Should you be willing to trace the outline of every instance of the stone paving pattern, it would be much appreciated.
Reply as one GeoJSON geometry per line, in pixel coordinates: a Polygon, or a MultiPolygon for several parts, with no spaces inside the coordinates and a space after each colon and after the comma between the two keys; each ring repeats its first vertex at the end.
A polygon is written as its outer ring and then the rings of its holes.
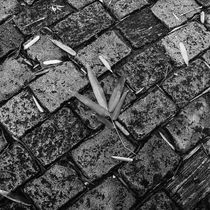
{"type": "Polygon", "coordinates": [[[205,210],[210,209],[210,121],[210,4],[210,0],[74,0],[0,0],[0,190],[11,191],[30,202],[29,207],[0,196],[0,210],[46,210],[100,210],[205,210]],[[86,69],[87,62],[98,78],[108,100],[120,76],[124,76],[126,80],[125,89],[128,93],[117,121],[125,131],[119,129],[120,140],[116,130],[105,127],[96,117],[94,112],[75,98],[74,93],[78,92],[96,101],[87,78],[86,69]],[[52,43],[51,39],[59,40],[75,50],[76,56],[70,55],[52,43]],[[179,47],[180,41],[185,45],[189,59],[189,65],[186,66],[179,47]],[[111,158],[111,156],[133,157],[133,162],[125,162],[111,158]],[[99,55],[103,56],[111,66],[112,72],[107,69],[99,59],[99,55]],[[41,36],[38,41],[25,50],[24,45],[37,36],[41,36]],[[59,64],[45,65],[45,61],[58,60],[59,64]],[[201,11],[205,12],[204,23],[200,17],[201,11]],[[129,148],[130,152],[124,147],[121,141],[129,148]]]}

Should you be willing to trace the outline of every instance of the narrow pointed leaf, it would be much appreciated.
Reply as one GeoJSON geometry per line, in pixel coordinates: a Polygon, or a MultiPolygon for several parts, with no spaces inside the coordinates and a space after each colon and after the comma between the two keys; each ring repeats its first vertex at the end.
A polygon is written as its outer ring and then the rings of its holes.
{"type": "Polygon", "coordinates": [[[32,39],[30,40],[26,43],[25,43],[23,47],[24,47],[24,51],[25,50],[29,48],[37,42],[40,38],[40,36],[38,35],[36,36],[32,39]]]}
{"type": "Polygon", "coordinates": [[[59,41],[53,39],[49,39],[51,40],[52,43],[53,41],[53,45],[54,44],[66,52],[73,56],[76,56],[76,53],[73,49],[59,41]]]}
{"type": "Polygon", "coordinates": [[[110,129],[113,129],[114,127],[112,123],[104,117],[99,115],[96,115],[97,120],[101,122],[110,129]]]}
{"type": "Polygon", "coordinates": [[[117,126],[122,133],[126,136],[129,136],[129,132],[117,121],[115,121],[116,126],[117,126]]]}
{"type": "Polygon", "coordinates": [[[0,195],[7,198],[8,199],[17,203],[19,203],[27,206],[31,206],[31,202],[30,204],[25,198],[20,196],[21,195],[10,193],[12,192],[3,191],[5,190],[0,190],[0,195]]]}
{"type": "Polygon", "coordinates": [[[133,160],[133,158],[129,158],[116,156],[110,156],[114,159],[128,162],[132,162],[133,160]]]}
{"type": "Polygon", "coordinates": [[[105,59],[103,55],[99,55],[99,58],[100,60],[109,71],[113,73],[113,72],[110,65],[106,59],[105,59]]]}
{"type": "Polygon", "coordinates": [[[109,101],[108,108],[109,106],[109,112],[113,112],[116,107],[116,106],[118,103],[122,94],[122,93],[124,86],[125,82],[125,78],[123,77],[121,77],[117,85],[114,89],[109,101]]]}
{"type": "Polygon", "coordinates": [[[186,65],[188,66],[189,64],[189,60],[187,51],[185,46],[181,41],[179,44],[181,54],[186,65]]]}
{"type": "Polygon", "coordinates": [[[109,116],[109,112],[101,106],[91,100],[85,96],[82,95],[78,93],[76,93],[75,96],[76,98],[91,109],[101,116],[109,116]]]}
{"type": "Polygon", "coordinates": [[[205,21],[205,12],[203,10],[200,14],[200,20],[203,25],[205,21]]]}
{"type": "Polygon", "coordinates": [[[92,71],[89,65],[87,64],[88,77],[92,88],[95,96],[99,105],[106,109],[108,109],[107,106],[107,104],[105,96],[103,90],[96,77],[92,71]]]}
{"type": "Polygon", "coordinates": [[[112,120],[116,120],[117,119],[119,115],[123,104],[128,93],[128,91],[127,91],[123,93],[121,98],[116,107],[111,117],[112,117],[112,120]]]}
{"type": "Polygon", "coordinates": [[[46,65],[51,65],[58,64],[62,62],[61,60],[46,60],[48,61],[44,61],[43,64],[46,65]]]}
{"type": "Polygon", "coordinates": [[[43,109],[37,100],[33,95],[32,97],[39,111],[43,113],[45,111],[43,109]]]}

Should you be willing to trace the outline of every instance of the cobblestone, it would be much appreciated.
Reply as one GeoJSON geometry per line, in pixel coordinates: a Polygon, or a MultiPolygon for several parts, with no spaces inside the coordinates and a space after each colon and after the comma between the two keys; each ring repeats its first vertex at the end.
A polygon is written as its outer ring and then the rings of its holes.
{"type": "Polygon", "coordinates": [[[125,36],[131,43],[134,47],[139,48],[145,45],[155,41],[162,36],[166,35],[168,31],[168,30],[153,14],[150,9],[147,8],[140,11],[129,16],[124,20],[117,25],[117,28],[119,28],[125,36]]]}
{"type": "Polygon", "coordinates": [[[35,77],[34,76],[27,65],[23,62],[23,58],[19,57],[20,58],[12,57],[4,61],[2,65],[0,65],[0,101],[6,100],[7,99],[17,92],[26,84],[31,80],[35,77]]]}
{"type": "Polygon", "coordinates": [[[125,77],[129,84],[135,91],[139,91],[143,88],[147,89],[162,79],[172,70],[172,66],[170,62],[170,58],[165,54],[165,49],[158,44],[156,44],[151,47],[140,53],[133,56],[130,56],[127,61],[124,65],[119,67],[116,72],[125,77]]]}
{"type": "MultiPolygon", "coordinates": [[[[87,124],[91,129],[97,129],[102,124],[96,119],[95,114],[91,109],[79,101],[80,100],[75,99],[74,103],[71,103],[71,105],[75,111],[87,124]]],[[[108,76],[101,80],[100,83],[103,88],[107,101],[110,99],[112,93],[114,88],[116,85],[119,79],[118,77],[112,75],[108,75],[108,76]]],[[[123,109],[129,104],[136,99],[136,98],[135,94],[130,91],[129,91],[126,97],[124,104],[122,108],[123,109]]],[[[86,91],[84,95],[96,102],[96,100],[92,90],[90,91],[91,90],[87,91],[86,91]]],[[[127,91],[129,89],[125,87],[123,91],[127,91]]]]}
{"type": "Polygon", "coordinates": [[[95,41],[86,47],[78,51],[77,57],[80,62],[85,66],[87,62],[89,64],[91,68],[96,74],[98,76],[106,71],[107,71],[106,67],[103,65],[98,56],[103,55],[110,65],[111,66],[112,66],[125,57],[131,52],[131,50],[117,35],[114,31],[109,31],[101,36],[95,41]]]}
{"type": "Polygon", "coordinates": [[[140,9],[146,5],[150,5],[148,4],[152,1],[150,0],[117,0],[111,0],[113,1],[107,0],[105,0],[103,1],[110,10],[112,10],[115,15],[120,19],[121,19],[127,15],[138,9],[140,9]]]}
{"type": "Polygon", "coordinates": [[[195,0],[202,5],[207,7],[210,6],[210,2],[207,0],[195,0]]]}
{"type": "Polygon", "coordinates": [[[25,6],[19,14],[15,15],[14,20],[15,23],[21,31],[25,34],[32,34],[37,31],[39,31],[42,27],[51,25],[52,24],[60,19],[64,18],[66,15],[70,14],[74,11],[73,10],[70,6],[70,5],[65,4],[65,1],[61,0],[40,0],[42,1],[37,1],[31,6],[25,6]],[[57,5],[62,6],[58,9],[54,11],[53,8],[57,5]]]}
{"type": "Polygon", "coordinates": [[[176,72],[169,78],[163,83],[163,87],[174,99],[177,104],[181,107],[185,105],[192,99],[200,92],[204,90],[206,88],[210,86],[210,81],[209,79],[210,73],[209,69],[203,61],[199,59],[197,59],[190,64],[189,67],[185,67],[181,69],[176,72]]]}
{"type": "Polygon", "coordinates": [[[150,198],[147,202],[137,209],[140,210],[150,210],[154,209],[161,210],[178,210],[178,206],[177,208],[176,206],[170,198],[163,192],[159,192],[157,193],[150,198]]]}
{"type": "Polygon", "coordinates": [[[27,91],[22,91],[22,92],[15,96],[4,105],[0,108],[0,120],[1,122],[8,130],[14,137],[21,137],[27,130],[31,128],[44,119],[45,115],[45,113],[41,113],[36,106],[31,94],[27,91]]]}
{"type": "Polygon", "coordinates": [[[201,9],[197,9],[199,6],[196,2],[195,0],[159,0],[152,8],[152,12],[162,21],[169,27],[172,28],[180,25],[192,17],[197,13],[199,13],[201,9]]]}
{"type": "MultiPolygon", "coordinates": [[[[97,178],[105,174],[112,168],[121,162],[113,159],[112,160],[111,156],[121,156],[125,157],[129,155],[130,153],[129,151],[124,148],[119,138],[114,130],[110,130],[106,128],[100,133],[94,137],[86,141],[77,148],[73,150],[72,155],[74,159],[81,169],[85,174],[87,178],[93,179],[97,178]]],[[[126,139],[122,137],[123,140],[127,146],[128,147],[133,150],[134,148],[130,143],[126,141],[126,139]]]]}
{"type": "Polygon", "coordinates": [[[38,172],[38,166],[34,164],[32,159],[29,154],[22,146],[18,144],[15,144],[11,147],[6,149],[0,156],[0,168],[1,172],[0,179],[1,180],[0,184],[0,188],[1,190],[10,191],[14,190],[16,187],[20,185],[33,176],[38,172]]]}
{"type": "Polygon", "coordinates": [[[144,137],[149,133],[157,126],[164,122],[164,121],[175,113],[176,108],[174,104],[161,92],[158,90],[159,91],[152,92],[149,94],[144,98],[134,103],[132,107],[128,109],[119,116],[119,118],[126,126],[128,130],[135,138],[135,139],[139,140],[144,137]]]}
{"type": "Polygon", "coordinates": [[[135,157],[133,162],[127,164],[119,170],[122,175],[127,181],[133,189],[135,189],[140,196],[143,196],[146,191],[157,185],[168,172],[174,169],[174,168],[178,163],[179,157],[163,140],[156,136],[153,136],[144,146],[135,157]]]}
{"type": "Polygon", "coordinates": [[[92,209],[101,209],[110,210],[108,209],[125,210],[130,209],[134,203],[135,199],[129,191],[115,178],[107,178],[109,179],[105,180],[102,184],[90,191],[71,207],[68,208],[68,210],[82,210],[87,209],[85,210],[92,209]]]}
{"type": "Polygon", "coordinates": [[[52,112],[60,106],[64,101],[68,100],[72,97],[74,96],[75,91],[79,91],[82,88],[87,84],[87,80],[79,73],[73,63],[69,61],[70,62],[65,62],[58,66],[54,67],[50,67],[48,73],[42,76],[32,83],[31,82],[30,86],[43,105],[51,112],[52,112]]]}
{"type": "Polygon", "coordinates": [[[210,117],[209,115],[210,103],[209,105],[210,94],[206,94],[195,101],[191,103],[186,107],[182,111],[176,118],[167,125],[168,130],[170,131],[175,140],[178,149],[184,152],[188,150],[193,146],[200,140],[201,140],[205,137],[210,134],[210,128],[209,130],[210,125],[208,121],[209,117],[210,117]]]}
{"type": "Polygon", "coordinates": [[[18,1],[16,0],[3,0],[5,1],[1,1],[0,4],[0,21],[1,21],[7,18],[16,12],[17,12],[19,5],[18,1]]]}
{"type": "Polygon", "coordinates": [[[96,3],[91,4],[80,11],[69,16],[65,19],[54,26],[53,29],[62,39],[64,43],[68,44],[69,46],[73,48],[81,44],[89,39],[104,29],[108,28],[113,22],[113,21],[110,15],[104,10],[103,6],[99,3],[95,2],[96,3]]]}
{"type": "Polygon", "coordinates": [[[78,120],[69,108],[63,108],[50,118],[32,132],[24,137],[22,140],[31,150],[38,159],[45,165],[49,164],[62,155],[68,151],[71,147],[75,145],[88,135],[88,129],[83,125],[79,119],[78,120]]]}
{"type": "Polygon", "coordinates": [[[6,138],[5,140],[4,134],[2,129],[0,129],[0,154],[2,150],[6,147],[7,143],[6,138]]]}
{"type": "Polygon", "coordinates": [[[194,209],[193,208],[197,202],[203,198],[209,193],[210,189],[210,185],[209,181],[210,175],[210,161],[206,154],[201,150],[200,150],[190,158],[183,166],[179,171],[179,175],[178,173],[175,178],[168,184],[167,189],[174,200],[186,210],[190,209],[194,209]]]}
{"type": "Polygon", "coordinates": [[[189,59],[193,58],[201,52],[206,49],[210,46],[210,32],[208,32],[204,26],[196,22],[193,22],[189,23],[184,27],[170,34],[164,38],[162,39],[162,43],[166,50],[166,51],[177,64],[179,66],[184,64],[184,61],[181,55],[179,44],[180,42],[184,43],[185,46],[188,54],[189,59]]]}
{"type": "Polygon", "coordinates": [[[75,171],[71,166],[66,160],[62,160],[58,162],[48,170],[45,174],[29,183],[28,183],[24,189],[25,192],[33,199],[35,203],[40,209],[44,209],[55,210],[62,206],[64,204],[70,199],[80,192],[84,189],[84,186],[82,182],[78,177],[77,173],[75,171]]]}
{"type": "Polygon", "coordinates": [[[9,52],[16,49],[20,46],[23,41],[23,37],[17,30],[13,25],[11,22],[8,22],[1,25],[0,30],[0,38],[1,36],[0,43],[0,57],[4,56],[5,55],[9,52]]]}

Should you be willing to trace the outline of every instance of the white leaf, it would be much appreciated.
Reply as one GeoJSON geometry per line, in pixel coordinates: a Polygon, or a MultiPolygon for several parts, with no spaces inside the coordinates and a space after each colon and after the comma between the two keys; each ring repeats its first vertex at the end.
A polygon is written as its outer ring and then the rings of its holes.
{"type": "Polygon", "coordinates": [[[188,66],[189,64],[189,60],[187,51],[185,46],[181,41],[179,44],[181,54],[186,65],[188,66]]]}
{"type": "Polygon", "coordinates": [[[42,107],[41,107],[36,98],[32,95],[32,97],[39,111],[43,113],[44,111],[42,107]]]}
{"type": "Polygon", "coordinates": [[[24,44],[24,50],[28,49],[30,47],[36,43],[40,38],[40,36],[38,35],[36,36],[35,37],[24,44]]]}
{"type": "Polygon", "coordinates": [[[205,12],[203,10],[200,14],[200,20],[203,25],[205,21],[205,12]]]}
{"type": "Polygon", "coordinates": [[[48,61],[44,61],[43,64],[46,65],[58,64],[62,62],[61,60],[46,60],[48,61]]]}
{"type": "Polygon", "coordinates": [[[132,162],[133,160],[133,158],[129,158],[116,156],[110,156],[114,159],[128,162],[132,162]]]}
{"type": "Polygon", "coordinates": [[[99,58],[100,60],[109,71],[113,73],[113,72],[110,65],[106,59],[105,59],[103,55],[99,55],[99,58]]]}

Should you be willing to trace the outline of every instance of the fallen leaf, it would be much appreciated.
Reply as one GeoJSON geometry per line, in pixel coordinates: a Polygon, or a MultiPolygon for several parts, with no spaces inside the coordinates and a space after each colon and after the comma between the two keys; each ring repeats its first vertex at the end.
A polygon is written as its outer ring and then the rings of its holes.
{"type": "Polygon", "coordinates": [[[101,116],[109,116],[109,112],[104,108],[91,100],[89,98],[78,93],[76,93],[75,96],[76,98],[91,109],[101,116]]]}
{"type": "Polygon", "coordinates": [[[200,20],[203,25],[205,21],[205,12],[203,10],[200,14],[200,20]]]}
{"type": "Polygon", "coordinates": [[[27,42],[23,45],[25,51],[27,49],[36,43],[40,38],[40,36],[38,35],[36,36],[32,39],[27,42]]]}
{"type": "Polygon", "coordinates": [[[54,44],[66,52],[73,56],[76,56],[76,53],[73,49],[59,41],[53,39],[49,39],[51,40],[52,43],[53,41],[53,45],[54,44]]]}
{"type": "Polygon", "coordinates": [[[181,41],[179,44],[181,54],[186,65],[188,66],[189,64],[189,60],[187,51],[185,46],[181,41]]]}
{"type": "Polygon", "coordinates": [[[112,69],[111,68],[111,67],[108,62],[104,57],[103,55],[99,55],[99,58],[104,65],[109,71],[113,73],[112,69]]]}
{"type": "Polygon", "coordinates": [[[125,78],[123,77],[121,77],[113,91],[109,101],[108,108],[109,106],[109,112],[113,112],[116,107],[116,106],[118,103],[122,94],[122,93],[124,86],[125,82],[125,78]]]}
{"type": "Polygon", "coordinates": [[[123,93],[121,98],[120,99],[120,100],[117,105],[112,115],[111,116],[112,120],[116,120],[118,117],[120,113],[122,106],[129,91],[127,91],[123,93]]]}
{"type": "Polygon", "coordinates": [[[92,71],[89,65],[90,64],[86,64],[87,69],[88,73],[88,77],[92,88],[95,96],[97,100],[98,104],[107,110],[108,110],[107,105],[106,99],[102,88],[93,72],[92,71]]]}
{"type": "Polygon", "coordinates": [[[46,60],[48,61],[44,61],[43,64],[45,65],[49,65],[58,64],[62,62],[61,60],[46,60]]]}
{"type": "Polygon", "coordinates": [[[104,117],[99,115],[95,115],[98,121],[102,122],[102,123],[110,129],[113,129],[114,127],[112,123],[104,117]]]}
{"type": "Polygon", "coordinates": [[[27,206],[31,206],[31,202],[30,204],[25,198],[20,196],[20,195],[9,192],[2,190],[0,190],[0,195],[7,198],[8,199],[17,203],[19,203],[27,206]]]}
{"type": "Polygon", "coordinates": [[[128,162],[132,162],[133,160],[133,158],[129,158],[116,156],[110,156],[114,159],[115,159],[128,162]]]}
{"type": "Polygon", "coordinates": [[[36,98],[32,95],[32,97],[39,111],[43,113],[44,111],[40,104],[38,102],[36,98]]]}

